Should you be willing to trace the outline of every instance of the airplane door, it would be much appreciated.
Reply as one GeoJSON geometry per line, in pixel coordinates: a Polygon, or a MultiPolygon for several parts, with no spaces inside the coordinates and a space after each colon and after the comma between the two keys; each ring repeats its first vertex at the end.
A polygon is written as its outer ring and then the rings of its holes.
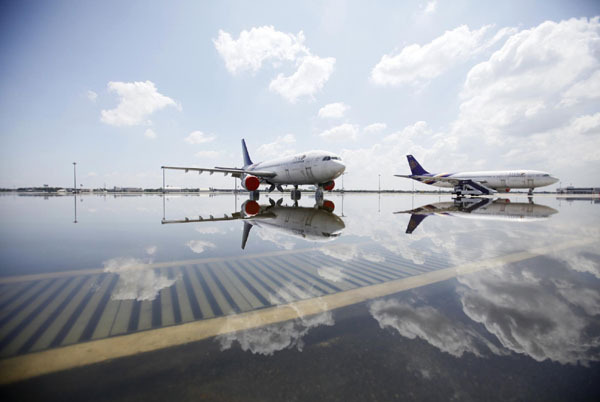
{"type": "Polygon", "coordinates": [[[532,179],[527,179],[527,187],[529,188],[533,188],[534,186],[534,180],[532,179]]]}
{"type": "Polygon", "coordinates": [[[507,187],[506,182],[506,180],[505,179],[501,179],[501,187],[505,188],[507,187]]]}
{"type": "Polygon", "coordinates": [[[288,168],[286,168],[285,171],[286,176],[288,180],[291,180],[291,177],[290,172],[288,168]]]}
{"type": "Polygon", "coordinates": [[[314,180],[314,176],[312,170],[313,169],[309,166],[308,165],[305,169],[306,173],[308,179],[313,180],[314,180]]]}

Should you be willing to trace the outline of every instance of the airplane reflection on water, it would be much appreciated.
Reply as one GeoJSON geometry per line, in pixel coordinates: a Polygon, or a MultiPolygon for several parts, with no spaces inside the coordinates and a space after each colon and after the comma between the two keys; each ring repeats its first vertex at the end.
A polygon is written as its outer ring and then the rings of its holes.
{"type": "Polygon", "coordinates": [[[474,198],[457,198],[452,201],[429,204],[411,210],[394,212],[397,214],[412,214],[406,230],[408,234],[412,233],[426,217],[433,215],[452,216],[464,218],[494,220],[527,222],[544,220],[558,212],[556,209],[540,204],[536,204],[531,201],[526,203],[520,202],[512,202],[508,199],[474,198]]]}
{"type": "Polygon", "coordinates": [[[306,240],[315,241],[329,241],[339,236],[345,227],[344,221],[337,215],[333,213],[335,206],[331,200],[321,200],[312,207],[303,207],[282,205],[284,199],[280,199],[276,202],[269,198],[269,204],[260,204],[253,200],[247,200],[242,205],[240,211],[221,217],[214,217],[210,214],[207,219],[200,216],[194,219],[186,218],[179,220],[162,220],[163,224],[202,222],[210,222],[236,220],[243,220],[244,224],[241,248],[245,248],[250,231],[253,226],[269,230],[274,230],[306,240]]]}

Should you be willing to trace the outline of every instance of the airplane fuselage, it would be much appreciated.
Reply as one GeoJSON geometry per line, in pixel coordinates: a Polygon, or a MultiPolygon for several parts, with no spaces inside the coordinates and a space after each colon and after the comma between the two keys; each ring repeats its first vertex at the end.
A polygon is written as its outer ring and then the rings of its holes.
{"type": "Polygon", "coordinates": [[[259,215],[245,219],[252,225],[267,229],[272,229],[295,237],[299,237],[305,240],[320,241],[328,241],[338,237],[345,227],[343,220],[333,213],[317,208],[295,207],[279,206],[268,209],[268,213],[263,216],[259,215]]]}
{"type": "Polygon", "coordinates": [[[436,181],[436,177],[452,178],[460,180],[472,180],[483,184],[488,187],[500,192],[508,191],[510,189],[528,189],[546,186],[556,183],[557,179],[553,177],[547,172],[531,170],[507,170],[505,171],[481,171],[469,172],[449,173],[433,174],[429,175],[431,179],[420,178],[415,180],[435,186],[451,188],[455,186],[451,183],[446,181],[436,181]]]}
{"type": "Polygon", "coordinates": [[[261,162],[246,166],[244,169],[250,173],[254,170],[259,171],[270,171],[275,173],[274,177],[262,180],[272,184],[315,185],[329,182],[340,176],[344,171],[345,167],[338,156],[332,153],[324,151],[308,151],[308,152],[261,162]]]}

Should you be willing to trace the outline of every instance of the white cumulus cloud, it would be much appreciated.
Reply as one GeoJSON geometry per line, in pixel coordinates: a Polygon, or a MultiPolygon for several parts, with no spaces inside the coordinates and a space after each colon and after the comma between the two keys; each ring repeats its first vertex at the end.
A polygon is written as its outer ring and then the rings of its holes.
{"type": "Polygon", "coordinates": [[[358,134],[359,126],[347,123],[343,124],[330,129],[326,130],[319,134],[319,136],[327,140],[333,141],[337,141],[356,140],[358,134]]]}
{"type": "Polygon", "coordinates": [[[101,121],[107,124],[117,126],[130,126],[144,124],[148,123],[147,119],[151,114],[168,106],[179,107],[174,100],[166,96],[159,93],[154,83],[149,80],[144,82],[108,82],[108,88],[110,92],[114,92],[120,97],[120,101],[118,105],[115,109],[105,110],[101,110],[101,121]]]}
{"type": "Polygon", "coordinates": [[[269,85],[269,89],[279,94],[292,103],[302,96],[311,96],[322,88],[329,78],[333,71],[336,59],[331,57],[323,58],[316,56],[306,56],[301,61],[297,71],[293,74],[287,77],[280,73],[269,85]]]}
{"type": "Polygon", "coordinates": [[[196,153],[195,154],[196,157],[201,158],[213,159],[217,158],[220,154],[220,152],[216,151],[208,150],[204,150],[206,151],[200,151],[196,153]]]}
{"type": "Polygon", "coordinates": [[[343,117],[345,113],[350,107],[342,102],[337,102],[335,103],[327,104],[318,111],[318,117],[323,118],[339,118],[343,117]]]}
{"type": "Polygon", "coordinates": [[[184,140],[185,141],[190,144],[199,144],[206,143],[214,141],[216,137],[214,135],[206,134],[201,131],[197,130],[190,133],[184,140]]]}
{"type": "Polygon", "coordinates": [[[388,126],[384,123],[377,122],[364,127],[364,132],[369,133],[374,133],[382,131],[386,129],[387,127],[388,126]]]}
{"type": "Polygon", "coordinates": [[[297,58],[298,54],[308,54],[308,49],[303,45],[305,38],[302,31],[295,35],[278,31],[272,26],[264,26],[260,27],[254,27],[248,31],[243,30],[236,41],[229,33],[219,30],[218,38],[213,41],[218,52],[225,62],[226,68],[230,73],[235,74],[241,71],[248,70],[256,71],[260,69],[264,61],[271,60],[275,62],[280,61],[293,61],[297,58]]]}
{"type": "Polygon", "coordinates": [[[147,129],[144,134],[145,137],[150,139],[154,139],[157,138],[157,135],[154,130],[151,129],[147,129]]]}
{"type": "Polygon", "coordinates": [[[269,143],[263,144],[256,149],[256,153],[259,158],[262,159],[276,158],[277,157],[290,155],[294,153],[294,147],[296,143],[295,135],[291,134],[287,134],[283,136],[278,136],[274,141],[269,143]]]}
{"type": "Polygon", "coordinates": [[[88,90],[86,94],[87,97],[90,101],[95,102],[96,102],[98,96],[97,93],[91,90],[88,90]]]}
{"type": "Polygon", "coordinates": [[[189,249],[195,253],[200,254],[204,252],[205,250],[209,249],[216,248],[215,244],[211,242],[199,240],[191,240],[186,243],[186,247],[187,245],[189,249]]]}
{"type": "Polygon", "coordinates": [[[429,1],[426,6],[424,12],[427,13],[431,13],[435,12],[437,5],[437,1],[433,0],[435,1],[429,1]]]}
{"type": "Polygon", "coordinates": [[[376,66],[372,69],[371,80],[378,85],[396,85],[407,84],[414,85],[422,83],[426,83],[456,65],[465,61],[494,44],[512,31],[508,29],[504,29],[490,39],[488,34],[493,26],[487,25],[472,31],[468,26],[463,25],[446,32],[431,42],[424,45],[414,44],[405,47],[396,55],[384,55],[376,66]]]}

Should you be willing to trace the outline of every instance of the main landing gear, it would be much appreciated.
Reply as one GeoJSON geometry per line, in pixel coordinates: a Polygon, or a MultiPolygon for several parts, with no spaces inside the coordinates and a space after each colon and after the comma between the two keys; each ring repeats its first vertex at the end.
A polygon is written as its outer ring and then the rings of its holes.
{"type": "Polygon", "coordinates": [[[258,190],[254,190],[249,192],[249,199],[254,201],[258,201],[260,197],[260,192],[258,190]]]}
{"type": "Polygon", "coordinates": [[[301,196],[301,191],[298,189],[298,185],[294,185],[294,189],[291,192],[291,196],[292,200],[296,201],[300,200],[301,196]]]}

